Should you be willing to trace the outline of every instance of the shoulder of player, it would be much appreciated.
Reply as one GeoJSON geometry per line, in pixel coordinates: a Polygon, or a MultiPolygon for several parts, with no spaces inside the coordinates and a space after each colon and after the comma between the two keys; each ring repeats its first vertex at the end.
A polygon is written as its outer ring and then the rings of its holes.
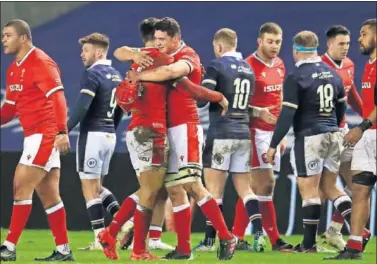
{"type": "Polygon", "coordinates": [[[197,57],[199,60],[199,56],[195,50],[189,46],[188,47],[185,43],[185,46],[180,49],[182,50],[179,50],[175,56],[179,58],[178,59],[186,56],[195,57],[197,57]]]}
{"type": "Polygon", "coordinates": [[[353,61],[348,57],[346,57],[343,61],[343,67],[353,67],[355,66],[353,61]]]}
{"type": "Polygon", "coordinates": [[[214,58],[216,59],[212,59],[208,65],[207,68],[210,67],[212,67],[218,70],[220,70],[222,66],[223,62],[224,63],[222,59],[220,58],[214,58]]]}
{"type": "Polygon", "coordinates": [[[274,63],[274,67],[283,68],[285,69],[285,65],[283,61],[280,57],[276,57],[274,63]]]}
{"type": "Polygon", "coordinates": [[[52,67],[58,69],[59,71],[59,68],[56,62],[48,55],[43,51],[39,49],[37,49],[32,58],[32,63],[29,64],[36,70],[39,70],[41,67],[42,66],[52,67]]]}
{"type": "Polygon", "coordinates": [[[256,59],[254,55],[254,53],[251,53],[249,56],[244,59],[247,63],[252,64],[253,64],[256,59]]]}
{"type": "Polygon", "coordinates": [[[57,65],[55,61],[46,53],[42,50],[38,48],[35,48],[35,50],[31,55],[33,56],[33,60],[37,61],[38,62],[46,63],[50,64],[57,65]]]}
{"type": "Polygon", "coordinates": [[[97,70],[94,68],[88,68],[90,69],[86,69],[82,74],[82,80],[90,80],[96,82],[100,81],[101,77],[101,73],[97,70]]]}

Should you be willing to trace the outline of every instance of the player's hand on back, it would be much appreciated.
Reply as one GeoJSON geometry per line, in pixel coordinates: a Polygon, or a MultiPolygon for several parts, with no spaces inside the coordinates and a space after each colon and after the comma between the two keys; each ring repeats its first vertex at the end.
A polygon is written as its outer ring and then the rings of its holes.
{"type": "Polygon", "coordinates": [[[69,151],[70,147],[70,143],[68,134],[59,134],[58,136],[57,134],[54,145],[61,154],[65,154],[69,151]]]}
{"type": "Polygon", "coordinates": [[[275,160],[274,162],[275,155],[277,151],[275,148],[269,148],[267,152],[267,162],[273,165],[275,165],[275,160]]]}
{"type": "Polygon", "coordinates": [[[153,65],[154,59],[147,54],[150,52],[144,51],[135,51],[133,58],[133,61],[143,68],[146,68],[152,65],[153,65]]]}
{"type": "Polygon", "coordinates": [[[223,116],[227,113],[229,105],[229,103],[227,99],[226,100],[225,96],[222,96],[222,100],[219,102],[220,106],[224,109],[223,110],[221,114],[223,116]]]}

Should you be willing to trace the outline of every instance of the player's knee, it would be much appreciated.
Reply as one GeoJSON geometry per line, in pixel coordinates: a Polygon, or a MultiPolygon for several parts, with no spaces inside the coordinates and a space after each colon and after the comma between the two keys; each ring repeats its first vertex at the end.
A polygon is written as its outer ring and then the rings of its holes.
{"type": "Polygon", "coordinates": [[[14,200],[22,200],[31,198],[34,191],[34,187],[29,185],[18,182],[14,182],[13,190],[13,194],[14,200]]]}
{"type": "Polygon", "coordinates": [[[92,180],[82,180],[82,190],[85,200],[88,201],[97,198],[99,198],[101,190],[101,184],[99,179],[98,181],[92,180]]]}
{"type": "Polygon", "coordinates": [[[180,203],[180,202],[185,200],[185,197],[187,200],[187,195],[182,185],[175,185],[177,186],[172,186],[167,188],[169,198],[170,198],[173,204],[175,204],[180,203]]]}
{"type": "Polygon", "coordinates": [[[162,187],[164,188],[161,188],[158,194],[157,198],[158,200],[166,202],[168,197],[168,194],[166,188],[162,187]]]}
{"type": "Polygon", "coordinates": [[[259,195],[272,195],[272,194],[274,190],[275,183],[274,179],[268,178],[267,178],[259,185],[261,186],[257,187],[259,189],[258,194],[259,195]]]}
{"type": "Polygon", "coordinates": [[[184,188],[190,196],[191,196],[197,201],[202,197],[208,192],[204,187],[200,181],[196,181],[194,182],[189,182],[184,184],[184,188]]]}
{"type": "Polygon", "coordinates": [[[59,192],[55,190],[47,188],[37,188],[37,192],[38,196],[39,197],[44,208],[48,208],[60,202],[61,200],[59,192]]]}
{"type": "Polygon", "coordinates": [[[143,201],[143,203],[146,203],[150,205],[154,205],[156,201],[158,194],[158,190],[149,188],[147,187],[141,187],[140,190],[140,201],[143,201]]]}

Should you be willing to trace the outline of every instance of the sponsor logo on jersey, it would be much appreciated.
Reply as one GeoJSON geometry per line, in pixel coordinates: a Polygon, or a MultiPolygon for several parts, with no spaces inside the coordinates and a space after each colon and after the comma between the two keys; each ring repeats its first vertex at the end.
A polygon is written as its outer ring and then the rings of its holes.
{"type": "Polygon", "coordinates": [[[11,92],[16,91],[22,91],[23,89],[23,85],[19,84],[12,84],[14,85],[10,85],[9,88],[11,92]]]}
{"type": "Polygon", "coordinates": [[[371,82],[363,82],[362,85],[362,89],[368,89],[372,88],[371,82]]]}
{"type": "Polygon", "coordinates": [[[278,85],[273,85],[265,86],[264,88],[264,92],[268,92],[281,91],[283,87],[283,85],[281,84],[276,84],[278,85]]]}

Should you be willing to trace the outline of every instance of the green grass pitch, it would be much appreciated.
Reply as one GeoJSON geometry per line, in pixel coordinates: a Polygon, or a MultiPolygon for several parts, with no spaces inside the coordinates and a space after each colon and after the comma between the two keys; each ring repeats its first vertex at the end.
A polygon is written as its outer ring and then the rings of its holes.
{"type": "MultiPolygon", "coordinates": [[[[328,263],[328,261],[323,261],[323,258],[331,254],[309,254],[287,253],[271,252],[269,245],[265,253],[261,253],[237,251],[230,263],[239,264],[247,264],[251,263],[262,264],[303,264],[328,263]]],[[[45,257],[51,254],[54,248],[54,244],[52,236],[49,230],[25,230],[17,247],[17,263],[34,263],[34,257],[45,257]]],[[[114,263],[114,261],[106,259],[101,251],[82,252],[77,249],[83,247],[89,244],[93,239],[93,233],[88,231],[74,232],[70,231],[69,236],[74,256],[77,263],[114,263]]],[[[371,264],[376,263],[376,237],[372,238],[367,247],[367,252],[364,253],[362,261],[335,261],[335,263],[340,263],[371,264]]],[[[200,252],[194,254],[194,259],[189,262],[202,263],[217,263],[216,252],[200,252]]],[[[163,240],[169,244],[174,245],[176,240],[175,234],[169,233],[163,233],[163,240]]],[[[130,262],[129,257],[130,251],[119,250],[121,260],[115,261],[120,263],[125,262],[130,262]]],[[[203,238],[203,234],[195,233],[192,236],[192,246],[195,246],[203,238]]],[[[295,244],[301,242],[301,236],[290,236],[285,239],[290,242],[295,244]]],[[[7,230],[1,229],[1,241],[3,241],[7,230]]],[[[157,255],[162,256],[167,252],[159,251],[154,251],[157,255]]],[[[168,261],[180,263],[188,261],[168,261]]],[[[251,242],[251,238],[246,238],[251,242]]]]}

